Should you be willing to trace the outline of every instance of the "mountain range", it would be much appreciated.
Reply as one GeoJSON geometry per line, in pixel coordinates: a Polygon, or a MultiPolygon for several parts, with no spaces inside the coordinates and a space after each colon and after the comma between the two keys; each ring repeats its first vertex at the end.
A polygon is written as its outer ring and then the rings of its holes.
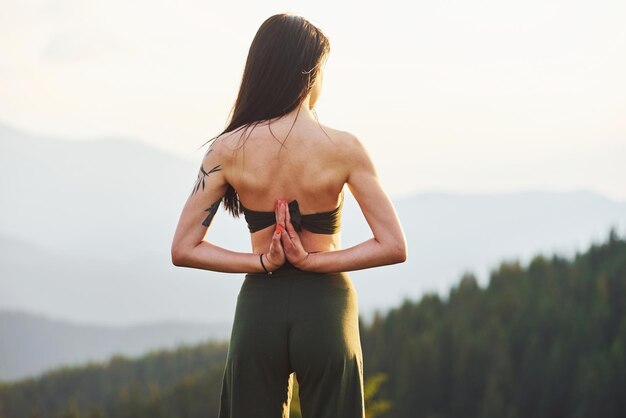
{"type": "MultiPolygon", "coordinates": [[[[10,350],[0,352],[2,365],[15,358],[12,349],[25,355],[24,366],[13,370],[0,367],[0,380],[42,370],[62,358],[81,360],[93,355],[99,358],[116,350],[133,354],[136,347],[171,344],[191,338],[227,338],[243,274],[230,274],[174,267],[170,259],[170,244],[182,207],[195,181],[202,153],[186,160],[130,138],[102,138],[80,141],[40,136],[0,124],[0,310],[4,310],[0,339],[18,338],[10,350]],[[56,335],[61,352],[74,353],[41,363],[33,359],[46,358],[47,343],[36,342],[39,335],[56,335]],[[124,336],[128,326],[147,327],[154,322],[156,331],[141,332],[143,344],[124,336]],[[93,346],[81,351],[81,344],[65,344],[60,340],[73,341],[75,335],[82,335],[93,346]],[[166,336],[154,341],[150,335],[166,336]],[[101,343],[110,340],[121,344],[101,343]]],[[[570,191],[531,190],[506,193],[421,192],[407,197],[392,197],[408,241],[408,260],[402,264],[350,272],[359,296],[359,310],[365,319],[371,318],[376,310],[385,310],[407,297],[416,298],[433,291],[444,297],[465,270],[475,273],[480,283],[485,284],[490,270],[502,260],[515,258],[527,263],[535,253],[571,255],[604,238],[611,226],[621,233],[626,230],[626,202],[613,200],[587,189],[570,191]]],[[[244,219],[234,219],[220,208],[205,239],[236,251],[249,251],[250,241],[244,219]]],[[[342,226],[342,247],[347,248],[372,236],[359,207],[346,186],[342,226]]]]}

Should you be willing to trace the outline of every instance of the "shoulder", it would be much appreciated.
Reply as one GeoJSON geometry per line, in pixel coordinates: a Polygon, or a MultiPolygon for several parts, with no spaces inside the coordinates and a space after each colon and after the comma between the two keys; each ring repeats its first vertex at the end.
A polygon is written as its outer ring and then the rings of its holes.
{"type": "Polygon", "coordinates": [[[358,135],[348,131],[341,131],[341,146],[343,155],[351,165],[356,166],[366,164],[371,164],[371,156],[364,143],[358,135]]]}
{"type": "Polygon", "coordinates": [[[364,152],[365,148],[359,137],[350,131],[333,128],[323,124],[320,124],[323,130],[332,141],[333,152],[345,158],[350,158],[364,152]]]}
{"type": "Polygon", "coordinates": [[[228,132],[219,135],[213,139],[211,139],[202,159],[202,167],[205,171],[210,168],[210,174],[214,173],[224,179],[224,181],[228,182],[230,172],[233,164],[235,152],[235,136],[232,135],[232,132],[228,132]]]}
{"type": "Polygon", "coordinates": [[[347,171],[347,182],[350,183],[359,175],[365,175],[377,177],[378,173],[370,153],[364,143],[359,136],[351,132],[343,131],[343,158],[345,162],[347,171]]]}
{"type": "Polygon", "coordinates": [[[353,154],[357,154],[367,152],[365,146],[361,140],[358,136],[351,132],[343,131],[344,144],[347,152],[353,154]]]}
{"type": "Polygon", "coordinates": [[[242,137],[240,128],[232,131],[223,133],[219,135],[212,140],[204,155],[205,161],[208,157],[215,162],[218,162],[222,165],[223,169],[227,169],[234,163],[241,148],[241,141],[242,137]]]}
{"type": "Polygon", "coordinates": [[[346,182],[347,182],[358,173],[365,173],[377,175],[376,169],[372,160],[371,156],[364,143],[359,136],[350,131],[335,129],[324,126],[323,127],[332,139],[333,145],[328,149],[331,155],[328,160],[334,162],[341,170],[346,182]]]}

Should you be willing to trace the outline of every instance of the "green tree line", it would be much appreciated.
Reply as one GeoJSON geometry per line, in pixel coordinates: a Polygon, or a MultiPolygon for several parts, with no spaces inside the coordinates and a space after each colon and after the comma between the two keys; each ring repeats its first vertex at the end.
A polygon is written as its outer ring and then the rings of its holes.
{"type": "MultiPolygon", "coordinates": [[[[626,243],[612,228],[605,242],[592,244],[586,251],[571,258],[537,255],[525,267],[517,260],[502,261],[491,273],[484,289],[471,272],[464,273],[445,299],[435,294],[426,294],[418,302],[406,299],[398,307],[376,314],[371,324],[360,323],[366,383],[366,410],[368,418],[433,418],[614,417],[626,417],[626,243]]],[[[193,418],[217,416],[222,376],[228,347],[227,342],[209,341],[195,346],[182,346],[174,350],[156,350],[136,359],[114,356],[107,362],[54,369],[36,378],[0,384],[0,418],[166,418],[193,418]]],[[[300,418],[297,383],[295,379],[291,418],[300,418]]]]}
{"type": "Polygon", "coordinates": [[[517,261],[504,261],[490,273],[488,285],[482,289],[473,274],[466,272],[445,301],[434,295],[427,295],[418,302],[408,300],[385,315],[378,315],[363,335],[364,360],[370,373],[386,373],[390,378],[380,395],[391,400],[394,409],[383,417],[465,418],[626,417],[626,242],[612,229],[605,243],[591,245],[585,253],[577,253],[571,260],[555,255],[548,257],[537,255],[524,267],[517,261]]]}

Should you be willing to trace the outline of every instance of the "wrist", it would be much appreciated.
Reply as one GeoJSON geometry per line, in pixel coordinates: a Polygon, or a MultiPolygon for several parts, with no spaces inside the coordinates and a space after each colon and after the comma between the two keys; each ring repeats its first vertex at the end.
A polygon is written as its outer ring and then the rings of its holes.
{"type": "Polygon", "coordinates": [[[313,253],[307,252],[307,253],[298,263],[293,265],[301,270],[307,270],[310,268],[310,264],[311,254],[313,253]]]}
{"type": "MultiPolygon", "coordinates": [[[[269,253],[263,253],[261,256],[262,265],[264,265],[265,269],[270,273],[278,269],[280,266],[279,264],[272,261],[269,257],[269,253]]],[[[265,270],[262,272],[266,272],[265,270]]]]}

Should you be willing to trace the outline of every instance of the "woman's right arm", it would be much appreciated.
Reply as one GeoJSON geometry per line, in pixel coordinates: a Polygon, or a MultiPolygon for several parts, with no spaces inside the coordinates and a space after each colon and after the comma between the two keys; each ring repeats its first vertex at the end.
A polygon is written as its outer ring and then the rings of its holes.
{"type": "Polygon", "coordinates": [[[298,267],[303,270],[318,272],[335,272],[356,270],[405,262],[407,255],[407,245],[405,236],[393,204],[381,186],[376,169],[367,150],[356,136],[349,134],[346,148],[347,152],[346,159],[348,172],[346,183],[358,203],[373,234],[373,237],[357,245],[345,249],[308,254],[302,263],[298,267]]]}
{"type": "MultiPolygon", "coordinates": [[[[205,240],[206,236],[228,186],[228,178],[226,173],[230,172],[231,162],[231,153],[227,146],[219,138],[212,143],[204,157],[193,187],[181,213],[171,245],[171,259],[174,266],[232,273],[261,273],[265,271],[260,258],[264,258],[265,267],[271,271],[277,269],[284,261],[283,249],[278,235],[274,234],[270,246],[270,251],[264,254],[233,251],[219,246],[205,240]]],[[[277,223],[284,223],[284,219],[276,208],[277,223]]]]}

